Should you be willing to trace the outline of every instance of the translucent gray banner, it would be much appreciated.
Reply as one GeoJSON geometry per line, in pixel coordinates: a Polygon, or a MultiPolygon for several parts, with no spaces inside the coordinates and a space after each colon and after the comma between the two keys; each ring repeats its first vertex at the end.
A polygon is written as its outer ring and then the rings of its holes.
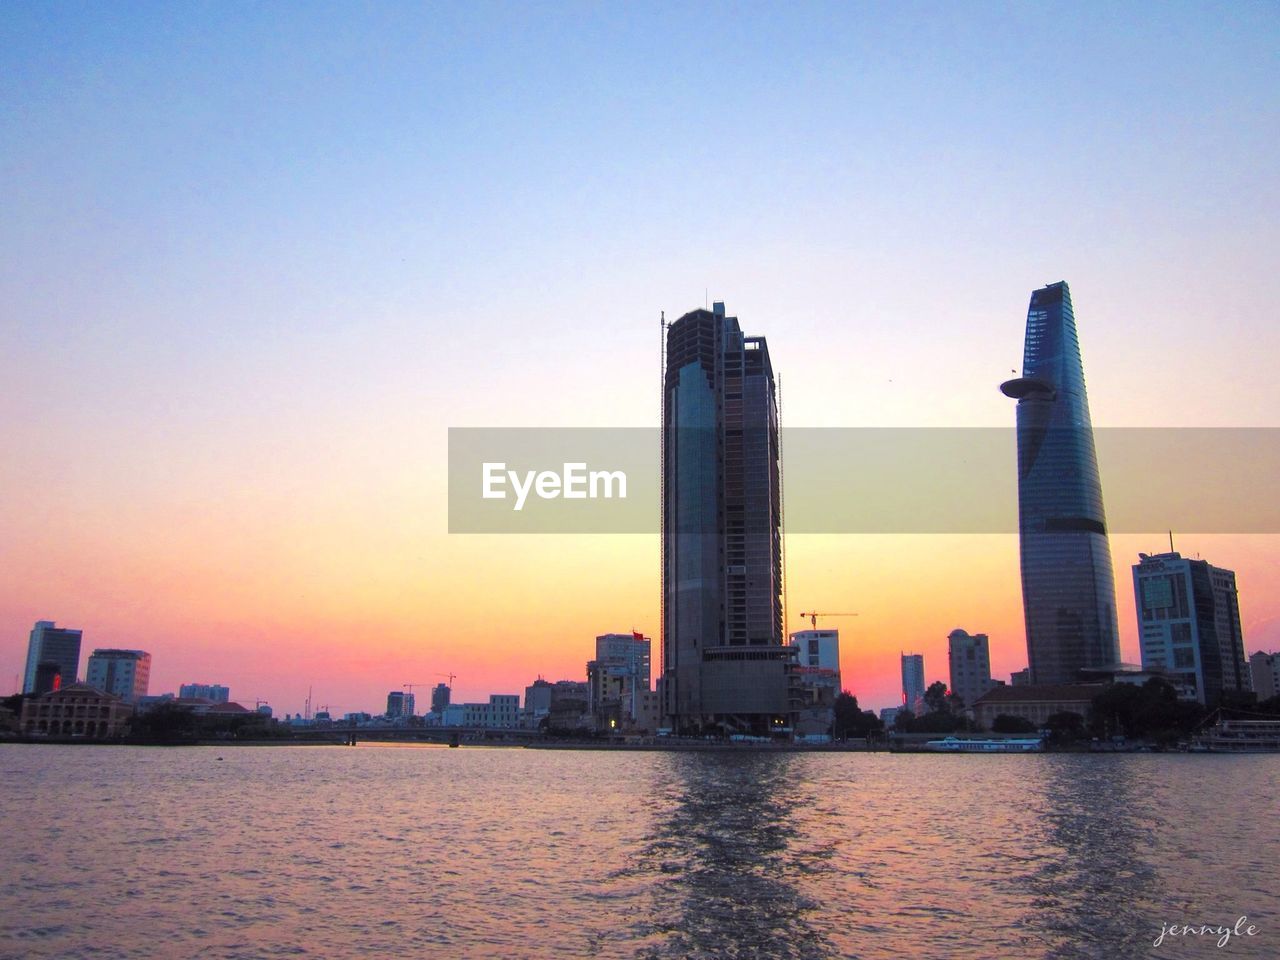
{"type": "MultiPolygon", "coordinates": [[[[786,529],[789,533],[1017,533],[1018,526],[1017,440],[1013,428],[791,428],[781,431],[786,529]]],[[[449,532],[454,533],[656,533],[660,529],[662,476],[657,428],[450,428],[449,433],[449,532]]],[[[1110,533],[1145,533],[1168,530],[1190,533],[1280,533],[1280,428],[1101,428],[1093,430],[1110,533]]]]}

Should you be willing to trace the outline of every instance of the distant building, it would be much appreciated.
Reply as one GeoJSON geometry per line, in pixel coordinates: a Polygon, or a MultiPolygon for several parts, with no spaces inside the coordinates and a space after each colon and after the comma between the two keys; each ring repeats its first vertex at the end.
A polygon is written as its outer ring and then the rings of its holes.
{"type": "Polygon", "coordinates": [[[1042,728],[1049,717],[1059,713],[1076,713],[1087,721],[1091,711],[1093,698],[1108,687],[1108,683],[1077,683],[1066,684],[997,686],[993,688],[979,698],[973,706],[974,718],[980,728],[990,729],[996,717],[1003,715],[1021,717],[1042,728]]]}
{"type": "Polygon", "coordinates": [[[918,715],[923,712],[925,688],[924,659],[922,654],[901,654],[901,661],[903,706],[914,714],[918,715]]]}
{"type": "Polygon", "coordinates": [[[152,655],[142,650],[98,649],[93,652],[88,659],[85,682],[90,686],[119,697],[127,703],[133,704],[147,695],[152,655]]]}
{"type": "Polygon", "coordinates": [[[464,703],[447,707],[444,713],[446,720],[445,725],[457,725],[490,729],[515,729],[519,724],[520,700],[519,695],[503,695],[495,694],[490,696],[488,702],[464,703]],[[460,718],[460,723],[448,723],[451,718],[460,718]]]}
{"type": "Polygon", "coordinates": [[[23,693],[34,693],[36,689],[36,672],[41,663],[57,664],[61,687],[77,682],[82,630],[58,628],[53,621],[37,621],[30,634],[23,688],[23,693]]]}
{"type": "Polygon", "coordinates": [[[1253,685],[1245,655],[1234,572],[1172,552],[1153,555],[1139,554],[1139,563],[1132,567],[1143,667],[1163,668],[1173,681],[1195,689],[1197,701],[1211,706],[1219,702],[1223,693],[1249,691],[1253,685]]]}
{"type": "Polygon", "coordinates": [[[175,703],[176,699],[173,693],[165,693],[163,694],[142,696],[135,702],[134,706],[136,714],[143,714],[163,704],[175,703]]]}
{"type": "Polygon", "coordinates": [[[62,686],[61,667],[57,662],[49,661],[42,661],[37,666],[35,684],[32,693],[38,696],[58,689],[62,686]]]}
{"type": "Polygon", "coordinates": [[[1030,685],[1030,671],[1028,667],[1011,673],[1010,682],[1010,686],[1021,686],[1030,685]]]}
{"type": "Polygon", "coordinates": [[[21,722],[22,733],[27,736],[80,737],[87,739],[111,739],[125,732],[133,712],[132,707],[120,698],[85,684],[73,683],[55,691],[24,701],[21,722]]]}
{"type": "Polygon", "coordinates": [[[791,633],[790,638],[791,645],[797,650],[798,676],[800,685],[803,689],[805,706],[831,706],[841,691],[839,636],[838,630],[824,630],[812,629],[791,633]]]}
{"type": "Polygon", "coordinates": [[[998,683],[991,678],[990,665],[989,638],[986,634],[970,634],[958,628],[949,633],[948,642],[951,692],[960,698],[965,708],[971,708],[980,697],[998,683]]]}
{"type": "Polygon", "coordinates": [[[525,689],[523,708],[521,714],[521,726],[531,729],[536,729],[551,712],[554,686],[548,681],[540,677],[525,689]]]}
{"type": "Polygon", "coordinates": [[[588,708],[600,729],[620,729],[633,726],[640,708],[641,695],[650,691],[650,640],[637,633],[625,634],[604,634],[596,637],[596,658],[587,664],[588,690],[588,708]]]}
{"type": "Polygon", "coordinates": [[[1259,701],[1267,700],[1280,695],[1280,654],[1258,651],[1250,656],[1249,661],[1252,685],[1259,701]]]}
{"type": "Polygon", "coordinates": [[[552,684],[551,706],[547,721],[548,728],[565,731],[591,728],[591,716],[588,711],[589,687],[588,682],[580,681],[561,680],[552,684]]]}
{"type": "Polygon", "coordinates": [[[229,687],[218,684],[189,683],[180,685],[179,692],[179,698],[197,698],[206,699],[215,703],[225,703],[229,701],[229,687]]]}
{"type": "Polygon", "coordinates": [[[389,719],[395,719],[411,717],[415,715],[415,697],[413,693],[402,691],[393,691],[388,694],[385,716],[389,719]]]}
{"type": "Polygon", "coordinates": [[[431,712],[438,714],[443,715],[446,707],[450,705],[451,688],[443,682],[438,684],[433,688],[431,698],[431,712]]]}
{"type": "Polygon", "coordinates": [[[898,714],[903,711],[904,707],[888,707],[880,710],[879,717],[886,729],[891,729],[895,724],[898,714]]]}

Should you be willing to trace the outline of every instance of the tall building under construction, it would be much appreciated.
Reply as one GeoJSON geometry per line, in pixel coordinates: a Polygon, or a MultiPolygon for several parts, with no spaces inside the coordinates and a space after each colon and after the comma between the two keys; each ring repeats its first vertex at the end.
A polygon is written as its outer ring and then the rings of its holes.
{"type": "Polygon", "coordinates": [[[727,316],[721,302],[711,310],[699,309],[686,314],[666,328],[663,394],[663,663],[660,683],[666,723],[676,732],[768,735],[788,730],[800,698],[795,675],[794,649],[783,643],[781,484],[777,391],[765,337],[745,336],[736,318],[727,316]]]}

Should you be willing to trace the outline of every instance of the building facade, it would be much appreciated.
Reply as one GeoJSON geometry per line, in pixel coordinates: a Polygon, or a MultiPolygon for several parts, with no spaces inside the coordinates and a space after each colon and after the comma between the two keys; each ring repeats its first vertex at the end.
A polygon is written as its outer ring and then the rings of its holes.
{"type": "Polygon", "coordinates": [[[151,662],[151,655],[143,650],[98,649],[91,654],[87,662],[85,682],[90,686],[118,697],[127,703],[134,704],[147,695],[151,662]]]}
{"type": "Polygon", "coordinates": [[[21,722],[22,733],[27,736],[67,737],[91,739],[110,739],[121,735],[126,731],[133,712],[132,707],[120,698],[85,684],[73,683],[55,691],[24,701],[21,722]]]}
{"type": "Polygon", "coordinates": [[[1253,689],[1259,702],[1280,696],[1280,654],[1257,651],[1249,657],[1250,674],[1253,689]]]}
{"type": "Polygon", "coordinates": [[[1109,686],[1105,683],[1083,683],[1079,684],[1019,685],[994,687],[976,701],[973,708],[975,722],[983,729],[990,729],[998,716],[1004,715],[1023,718],[1042,729],[1051,716],[1061,713],[1075,713],[1087,721],[1091,712],[1093,699],[1109,686]]]}
{"type": "Polygon", "coordinates": [[[1113,572],[1080,349],[1069,289],[1064,281],[1033,291],[1027,318],[1022,377],[1002,383],[1001,392],[1018,401],[1016,413],[1018,455],[1020,562],[1031,683],[1072,683],[1081,668],[1106,666],[1120,661],[1113,572]]]}
{"type": "Polygon", "coordinates": [[[480,702],[466,703],[448,706],[444,712],[445,717],[461,717],[460,725],[468,727],[477,727],[495,729],[513,729],[518,727],[520,718],[520,698],[518,694],[511,695],[490,695],[488,703],[480,702]]]}
{"type": "Polygon", "coordinates": [[[179,685],[179,698],[194,698],[205,699],[215,703],[225,703],[230,701],[229,688],[223,685],[215,684],[191,683],[179,685]]]}
{"type": "Polygon", "coordinates": [[[53,621],[37,621],[30,634],[23,686],[23,693],[36,693],[37,670],[42,663],[56,665],[60,683],[64,687],[75,683],[78,675],[82,631],[77,629],[58,628],[53,621]]]}
{"type": "Polygon", "coordinates": [[[982,695],[998,684],[991,678],[990,663],[989,638],[986,634],[971,635],[958,627],[949,634],[948,641],[951,692],[959,697],[966,709],[970,709],[982,695]]]}
{"type": "Polygon", "coordinates": [[[662,595],[663,599],[663,665],[661,687],[664,714],[675,733],[767,734],[786,728],[799,703],[800,693],[793,689],[792,649],[783,642],[780,461],[776,387],[766,339],[746,334],[718,301],[713,309],[688,312],[666,329],[663,397],[662,595]]]}
{"type": "Polygon", "coordinates": [[[446,707],[450,705],[451,689],[446,683],[439,683],[432,689],[431,702],[431,712],[438,714],[443,715],[446,707]]]}
{"type": "Polygon", "coordinates": [[[791,646],[795,648],[798,666],[797,671],[800,685],[804,692],[804,706],[831,706],[841,691],[839,631],[812,629],[794,632],[790,636],[791,646]]]}
{"type": "Polygon", "coordinates": [[[414,716],[416,707],[415,697],[414,693],[403,691],[392,691],[388,693],[385,716],[389,719],[400,719],[414,716]]]}
{"type": "Polygon", "coordinates": [[[920,715],[924,708],[924,694],[926,689],[924,667],[924,659],[922,654],[901,654],[902,693],[902,707],[916,715],[920,715]]]}
{"type": "Polygon", "coordinates": [[[1143,668],[1161,668],[1175,684],[1194,688],[1199,703],[1217,705],[1224,692],[1244,692],[1253,688],[1249,664],[1246,660],[1234,572],[1172,552],[1153,555],[1139,554],[1139,563],[1132,567],[1143,668]]]}

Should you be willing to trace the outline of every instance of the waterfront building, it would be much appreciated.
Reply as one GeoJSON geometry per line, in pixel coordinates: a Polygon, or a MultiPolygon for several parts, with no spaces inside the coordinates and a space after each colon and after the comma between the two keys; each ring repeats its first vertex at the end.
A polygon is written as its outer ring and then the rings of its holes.
{"type": "Polygon", "coordinates": [[[780,464],[776,386],[766,338],[745,335],[735,317],[726,316],[724,304],[716,301],[712,310],[693,310],[666,328],[662,444],[663,476],[662,532],[663,664],[660,688],[666,721],[676,733],[768,734],[785,729],[799,704],[800,693],[793,690],[792,649],[783,642],[782,603],[780,464]]]}
{"type": "Polygon", "coordinates": [[[178,697],[185,698],[197,698],[206,699],[215,703],[224,703],[229,701],[229,687],[218,684],[190,683],[180,685],[178,697]]]}
{"type": "Polygon", "coordinates": [[[23,687],[23,693],[34,693],[36,689],[36,672],[41,663],[57,664],[61,687],[77,682],[82,633],[79,629],[58,628],[54,621],[37,621],[30,633],[23,687]]]}
{"type": "Polygon", "coordinates": [[[119,697],[127,703],[133,704],[147,694],[151,664],[151,654],[141,650],[97,649],[90,656],[87,663],[85,682],[90,686],[119,697]]]}
{"type": "Polygon", "coordinates": [[[1274,652],[1268,653],[1259,650],[1250,656],[1249,663],[1252,686],[1258,700],[1262,701],[1280,696],[1280,655],[1274,652]]]}
{"type": "Polygon", "coordinates": [[[1022,376],[1002,384],[1001,391],[1017,401],[1017,427],[1020,560],[1030,677],[1032,684],[1071,683],[1081,668],[1105,666],[1120,661],[1112,565],[1080,349],[1069,289],[1064,281],[1033,291],[1028,309],[1022,376]]]}
{"type": "Polygon", "coordinates": [[[596,658],[587,664],[588,690],[588,710],[595,718],[600,729],[616,729],[633,724],[638,716],[642,694],[650,692],[650,640],[635,632],[626,634],[614,633],[596,636],[596,658]]]}
{"type": "Polygon", "coordinates": [[[441,726],[452,727],[462,726],[466,718],[467,712],[464,708],[464,704],[459,703],[455,704],[451,703],[446,705],[440,713],[441,722],[441,726]]]}
{"type": "Polygon", "coordinates": [[[387,697],[385,716],[389,719],[409,718],[415,715],[415,697],[413,693],[402,691],[390,691],[387,697]]]}
{"type": "Polygon", "coordinates": [[[549,681],[539,677],[530,685],[525,688],[524,700],[521,715],[521,726],[530,729],[536,729],[546,717],[550,715],[554,688],[549,681]]]}
{"type": "Polygon", "coordinates": [[[490,695],[488,702],[465,703],[446,707],[444,714],[446,726],[456,725],[494,729],[514,729],[519,725],[520,703],[519,695],[495,695],[490,695]],[[459,721],[451,724],[450,719],[459,721]]]}
{"type": "Polygon", "coordinates": [[[976,700],[999,683],[991,678],[989,640],[986,634],[969,634],[964,630],[958,628],[949,633],[948,642],[951,692],[958,696],[966,709],[971,709],[976,700]]]}
{"type": "Polygon", "coordinates": [[[437,684],[432,690],[431,701],[431,712],[438,714],[443,715],[445,708],[450,704],[451,688],[446,684],[442,682],[437,684]]]}
{"type": "Polygon", "coordinates": [[[71,737],[90,739],[110,739],[125,733],[134,709],[121,698],[85,684],[73,683],[54,691],[24,700],[21,721],[22,734],[28,736],[71,737]]]}
{"type": "Polygon", "coordinates": [[[1015,685],[994,687],[978,698],[973,706],[974,720],[981,729],[990,729],[996,717],[1005,715],[1023,718],[1042,728],[1048,719],[1056,713],[1076,713],[1087,721],[1091,712],[1093,699],[1108,687],[1107,683],[1092,683],[1015,685]]]}
{"type": "Polygon", "coordinates": [[[59,689],[61,685],[61,666],[55,661],[41,661],[37,666],[34,688],[31,692],[38,696],[59,689]]]}
{"type": "Polygon", "coordinates": [[[1245,658],[1235,573],[1197,559],[1183,558],[1177,551],[1153,555],[1139,554],[1139,563],[1132,567],[1143,667],[1163,669],[1171,681],[1194,689],[1198,702],[1215,706],[1225,692],[1243,692],[1252,689],[1249,665],[1245,658]]]}
{"type": "Polygon", "coordinates": [[[790,636],[790,644],[796,651],[798,680],[804,694],[803,701],[806,707],[817,706],[831,707],[841,690],[839,631],[834,629],[826,630],[812,629],[794,632],[790,636]]]}
{"type": "Polygon", "coordinates": [[[924,694],[926,689],[924,667],[924,659],[922,654],[901,654],[902,698],[903,707],[918,716],[924,711],[924,694]]]}

